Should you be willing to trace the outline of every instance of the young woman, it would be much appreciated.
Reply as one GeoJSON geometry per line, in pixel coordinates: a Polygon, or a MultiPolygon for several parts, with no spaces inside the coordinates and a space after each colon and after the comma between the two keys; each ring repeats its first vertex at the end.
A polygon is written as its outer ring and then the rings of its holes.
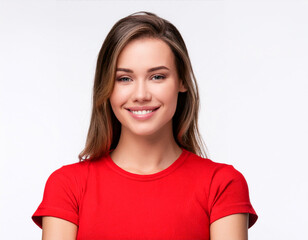
{"type": "Polygon", "coordinates": [[[56,239],[179,239],[244,240],[248,238],[247,229],[255,223],[257,216],[250,202],[247,184],[243,176],[230,165],[216,163],[207,158],[204,153],[197,126],[199,99],[197,86],[185,44],[178,30],[169,22],[151,13],[139,12],[119,20],[112,28],[105,40],[98,57],[94,86],[92,116],[85,148],[80,155],[80,162],[64,166],[52,173],[46,184],[43,200],[32,217],[35,223],[43,229],[43,240],[56,239]]]}

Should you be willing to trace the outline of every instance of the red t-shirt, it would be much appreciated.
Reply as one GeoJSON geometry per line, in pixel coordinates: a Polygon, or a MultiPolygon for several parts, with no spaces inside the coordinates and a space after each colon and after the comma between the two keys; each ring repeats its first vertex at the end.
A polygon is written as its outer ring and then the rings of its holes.
{"type": "Polygon", "coordinates": [[[177,240],[182,239],[209,240],[209,225],[216,220],[225,216],[237,213],[249,213],[249,228],[256,222],[257,216],[250,202],[247,184],[242,174],[229,165],[216,163],[208,159],[202,158],[184,149],[182,154],[172,165],[160,172],[147,175],[141,175],[128,172],[116,165],[109,156],[93,161],[85,161],[64,166],[52,173],[46,183],[43,200],[32,217],[33,221],[41,228],[42,216],[51,216],[61,218],[70,221],[78,226],[77,240],[120,239],[149,239],[162,239],[177,240]]]}

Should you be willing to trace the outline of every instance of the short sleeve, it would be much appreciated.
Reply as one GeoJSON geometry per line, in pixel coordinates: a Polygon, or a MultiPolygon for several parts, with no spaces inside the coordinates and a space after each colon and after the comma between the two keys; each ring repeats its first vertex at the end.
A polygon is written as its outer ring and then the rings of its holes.
{"type": "Polygon", "coordinates": [[[212,179],[209,195],[210,224],[220,218],[230,215],[240,213],[249,213],[249,229],[256,222],[258,217],[250,201],[248,186],[244,176],[231,165],[223,165],[215,170],[212,179]]]}
{"type": "Polygon", "coordinates": [[[78,188],[78,182],[73,171],[72,167],[65,166],[53,172],[49,177],[46,183],[44,191],[43,199],[39,206],[33,215],[32,220],[42,229],[42,216],[48,216],[57,217],[71,222],[78,225],[78,203],[80,194],[78,188]]]}

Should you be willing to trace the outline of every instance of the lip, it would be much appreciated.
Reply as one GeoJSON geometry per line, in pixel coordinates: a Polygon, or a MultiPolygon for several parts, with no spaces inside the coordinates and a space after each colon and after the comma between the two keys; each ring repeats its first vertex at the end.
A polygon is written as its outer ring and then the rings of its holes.
{"type": "Polygon", "coordinates": [[[146,120],[151,118],[156,112],[160,107],[161,106],[142,106],[138,107],[135,107],[125,108],[134,119],[139,120],[146,120]],[[152,110],[152,112],[144,114],[135,114],[131,111],[142,111],[145,110],[152,110]]]}
{"type": "Polygon", "coordinates": [[[136,111],[149,110],[156,110],[161,106],[136,106],[132,107],[125,107],[126,110],[132,111],[136,111]]]}

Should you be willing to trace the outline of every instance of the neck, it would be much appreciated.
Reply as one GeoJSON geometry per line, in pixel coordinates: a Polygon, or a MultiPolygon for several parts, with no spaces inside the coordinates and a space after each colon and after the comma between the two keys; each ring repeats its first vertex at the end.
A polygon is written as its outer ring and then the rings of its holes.
{"type": "Polygon", "coordinates": [[[161,171],[169,166],[178,158],[182,151],[180,147],[177,144],[173,136],[172,129],[171,127],[169,131],[162,131],[154,135],[148,136],[142,136],[136,135],[124,129],[122,129],[120,137],[119,142],[115,150],[111,153],[111,157],[115,163],[124,169],[132,172],[139,173],[151,173],[161,171]]]}

